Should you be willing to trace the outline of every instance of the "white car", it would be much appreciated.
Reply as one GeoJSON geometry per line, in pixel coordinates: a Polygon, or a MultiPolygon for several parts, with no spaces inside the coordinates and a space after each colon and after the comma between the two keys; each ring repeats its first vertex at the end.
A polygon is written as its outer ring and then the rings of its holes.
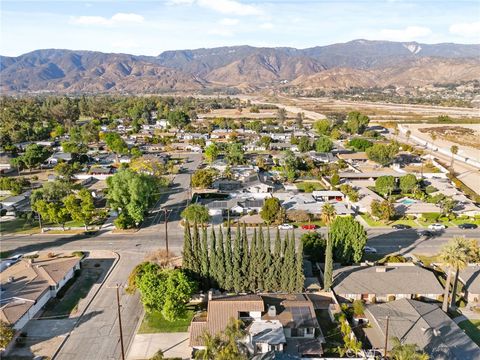
{"type": "Polygon", "coordinates": [[[445,229],[445,225],[439,223],[435,223],[430,225],[429,224],[428,229],[433,230],[443,230],[445,229]]]}
{"type": "Polygon", "coordinates": [[[376,254],[377,252],[377,250],[375,248],[367,246],[365,246],[364,251],[367,254],[376,254]]]}
{"type": "Polygon", "coordinates": [[[293,225],[287,224],[282,224],[278,226],[278,229],[283,230],[292,230],[294,228],[293,225]]]}

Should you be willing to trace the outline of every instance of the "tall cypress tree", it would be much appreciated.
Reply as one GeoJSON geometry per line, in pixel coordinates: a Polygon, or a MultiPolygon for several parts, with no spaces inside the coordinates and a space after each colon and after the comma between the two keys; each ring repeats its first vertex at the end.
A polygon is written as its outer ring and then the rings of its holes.
{"type": "Polygon", "coordinates": [[[244,223],[243,222],[242,233],[242,242],[241,265],[241,278],[243,289],[241,290],[244,290],[248,288],[248,282],[250,262],[249,245],[248,241],[246,224],[244,223]]]}
{"type": "Polygon", "coordinates": [[[263,283],[263,291],[272,291],[274,284],[273,285],[274,279],[274,267],[272,263],[271,242],[270,233],[270,229],[268,226],[264,249],[265,255],[264,263],[265,269],[265,279],[263,283]]]}
{"type": "MultiPolygon", "coordinates": [[[[292,236],[289,245],[289,253],[290,257],[289,261],[290,273],[288,285],[288,290],[290,293],[294,292],[296,288],[297,276],[296,258],[295,249],[295,235],[293,229],[292,232],[292,236]]],[[[303,268],[303,265],[300,266],[303,268]]]]}
{"type": "Polygon", "coordinates": [[[273,256],[272,261],[272,267],[270,275],[270,281],[269,279],[270,286],[269,291],[279,291],[281,286],[281,279],[283,259],[282,258],[282,242],[279,229],[277,228],[275,240],[273,256]]]}
{"type": "Polygon", "coordinates": [[[200,271],[202,282],[204,289],[208,289],[210,285],[208,275],[209,277],[209,253],[208,249],[207,228],[203,224],[202,228],[201,245],[200,260],[201,258],[200,264],[201,266],[200,271]]]}
{"type": "Polygon", "coordinates": [[[297,292],[302,292],[304,284],[304,279],[305,279],[304,275],[303,266],[303,242],[299,240],[299,244],[297,248],[296,258],[295,262],[296,270],[296,275],[294,291],[297,292]]]}
{"type": "Polygon", "coordinates": [[[225,264],[224,242],[223,235],[223,231],[221,225],[218,232],[218,237],[216,247],[217,245],[216,254],[216,268],[215,275],[216,281],[220,288],[226,289],[225,280],[226,271],[225,264]]]}
{"type": "Polygon", "coordinates": [[[280,291],[284,292],[288,292],[291,273],[291,256],[290,251],[291,245],[290,247],[289,233],[287,232],[284,238],[282,243],[283,255],[281,270],[280,283],[280,291]]]}
{"type": "Polygon", "coordinates": [[[333,246],[332,241],[329,235],[327,233],[327,242],[325,254],[325,259],[324,280],[324,290],[326,291],[330,291],[332,285],[333,279],[333,246]]]}
{"type": "Polygon", "coordinates": [[[257,231],[255,227],[254,230],[252,240],[250,246],[250,256],[249,254],[250,265],[248,269],[248,280],[247,285],[249,290],[253,292],[257,290],[257,267],[258,259],[257,252],[258,248],[257,241],[257,231]]]}
{"type": "Polygon", "coordinates": [[[259,228],[257,247],[257,251],[256,258],[257,266],[256,264],[257,284],[257,289],[262,290],[264,289],[264,283],[266,271],[265,262],[265,258],[266,256],[265,251],[265,247],[264,234],[261,224],[259,228]]]}
{"type": "Polygon", "coordinates": [[[225,277],[224,286],[225,290],[232,290],[233,288],[233,272],[232,253],[232,249],[231,232],[230,225],[227,230],[226,239],[224,246],[225,251],[225,277]]]}
{"type": "Polygon", "coordinates": [[[188,220],[186,220],[184,226],[184,236],[183,253],[182,268],[186,270],[187,272],[191,272],[192,270],[193,254],[192,243],[192,239],[190,230],[190,226],[188,220]]]}
{"type": "Polygon", "coordinates": [[[214,287],[219,287],[217,274],[218,272],[219,266],[217,262],[217,247],[215,230],[213,224],[212,226],[210,236],[210,241],[208,255],[209,256],[208,261],[208,277],[210,280],[210,285],[214,287]]]}
{"type": "Polygon", "coordinates": [[[200,253],[201,249],[199,236],[198,225],[196,221],[193,228],[192,243],[193,262],[192,260],[192,270],[194,273],[197,279],[200,279],[200,271],[201,267],[200,262],[200,253]]]}
{"type": "Polygon", "coordinates": [[[237,229],[233,247],[232,261],[233,267],[233,287],[236,293],[242,291],[242,241],[241,236],[240,225],[237,225],[237,229]]]}

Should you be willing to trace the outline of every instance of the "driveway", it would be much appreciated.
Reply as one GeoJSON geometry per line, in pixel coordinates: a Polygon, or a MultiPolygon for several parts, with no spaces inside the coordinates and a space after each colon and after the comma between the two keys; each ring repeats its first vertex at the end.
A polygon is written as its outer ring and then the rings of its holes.
{"type": "Polygon", "coordinates": [[[191,355],[191,349],[188,345],[189,341],[189,332],[181,333],[175,333],[136,334],[133,341],[127,356],[127,360],[150,359],[158,350],[162,350],[166,358],[175,358],[190,359],[191,355]]]}

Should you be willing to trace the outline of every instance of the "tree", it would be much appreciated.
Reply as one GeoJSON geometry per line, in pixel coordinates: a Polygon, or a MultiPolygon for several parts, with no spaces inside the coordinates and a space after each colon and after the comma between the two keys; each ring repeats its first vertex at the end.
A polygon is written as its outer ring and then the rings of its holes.
{"type": "Polygon", "coordinates": [[[266,151],[267,150],[268,150],[272,141],[272,138],[269,136],[262,136],[259,141],[259,145],[264,147],[266,151]]]}
{"type": "Polygon", "coordinates": [[[207,169],[200,169],[196,170],[192,176],[191,183],[193,187],[197,188],[206,189],[211,187],[217,174],[216,170],[214,169],[209,168],[207,169]]]}
{"type": "Polygon", "coordinates": [[[128,151],[128,146],[121,136],[117,133],[110,132],[112,133],[107,133],[104,138],[107,146],[111,152],[112,151],[116,156],[117,163],[119,160],[119,156],[127,153],[128,151]]]}
{"type": "Polygon", "coordinates": [[[373,143],[370,141],[366,139],[357,137],[352,139],[348,142],[347,146],[352,148],[356,150],[357,151],[365,151],[369,148],[373,146],[373,143]]]}
{"type": "Polygon", "coordinates": [[[193,244],[192,237],[190,229],[190,224],[188,220],[185,220],[184,227],[184,239],[182,257],[182,268],[188,272],[186,273],[190,273],[193,269],[195,259],[195,255],[193,251],[193,244]]]}
{"type": "Polygon", "coordinates": [[[271,224],[277,220],[282,207],[278,198],[273,197],[265,200],[264,204],[260,212],[261,217],[267,224],[271,224]]]}
{"type": "Polygon", "coordinates": [[[445,285],[444,296],[442,310],[446,312],[448,311],[451,277],[453,271],[455,272],[454,283],[452,294],[452,304],[455,304],[456,290],[456,284],[458,280],[458,275],[459,271],[467,266],[469,262],[473,259],[475,254],[472,253],[472,245],[467,239],[460,237],[455,237],[442,248],[440,255],[443,263],[447,268],[447,277],[445,285]]]}
{"type": "Polygon", "coordinates": [[[147,209],[152,206],[158,195],[158,183],[156,178],[150,175],[144,174],[139,174],[129,169],[119,171],[114,175],[107,178],[108,193],[107,198],[109,205],[120,214],[115,223],[119,228],[127,228],[136,226],[144,220],[147,209]]]}
{"type": "Polygon", "coordinates": [[[244,151],[241,143],[232,143],[227,147],[227,151],[225,157],[226,160],[228,164],[233,165],[239,165],[243,163],[244,161],[244,151]]]}
{"type": "Polygon", "coordinates": [[[303,153],[311,150],[312,148],[310,141],[310,138],[307,136],[302,136],[298,138],[298,150],[303,153]]]}
{"type": "Polygon", "coordinates": [[[206,207],[199,204],[191,204],[184,209],[181,214],[182,218],[191,222],[195,222],[201,224],[208,223],[208,222],[210,218],[208,211],[206,207]]]}
{"type": "Polygon", "coordinates": [[[137,173],[150,175],[159,178],[166,174],[167,170],[165,164],[161,160],[156,157],[152,156],[140,156],[132,159],[129,165],[130,169],[137,173]]]}
{"type": "Polygon", "coordinates": [[[301,235],[300,241],[302,242],[303,250],[304,254],[313,262],[320,262],[325,259],[325,252],[326,242],[320,233],[316,232],[307,232],[301,235]]]}
{"type": "Polygon", "coordinates": [[[220,152],[220,150],[216,143],[211,143],[210,145],[205,148],[204,155],[206,159],[210,164],[214,162],[217,158],[220,152]]]}
{"type": "Polygon", "coordinates": [[[394,144],[387,144],[377,143],[367,149],[366,153],[369,159],[378,163],[383,166],[390,164],[395,158],[397,154],[399,149],[398,145],[394,144]]]}
{"type": "Polygon", "coordinates": [[[315,148],[317,152],[330,152],[333,148],[333,143],[329,138],[325,136],[322,136],[318,138],[315,143],[315,148]]]}
{"type": "Polygon", "coordinates": [[[15,334],[15,331],[12,326],[9,325],[9,324],[2,320],[0,320],[0,349],[5,349],[9,344],[12,340],[15,334]]]}
{"type": "Polygon", "coordinates": [[[190,119],[188,114],[180,110],[176,110],[174,111],[170,111],[167,116],[167,118],[169,125],[176,128],[180,128],[180,129],[184,127],[190,123],[190,119]]]}
{"type": "Polygon", "coordinates": [[[413,174],[408,174],[399,178],[399,186],[401,190],[404,194],[410,193],[416,191],[417,187],[417,179],[415,175],[413,174]]]}
{"type": "Polygon", "coordinates": [[[68,182],[72,180],[74,174],[77,169],[77,166],[62,161],[57,164],[54,168],[54,170],[57,176],[61,177],[62,179],[63,180],[68,182]]]}
{"type": "Polygon", "coordinates": [[[336,172],[331,176],[330,180],[331,186],[334,188],[340,184],[340,177],[338,173],[336,172]]]}
{"type": "Polygon", "coordinates": [[[351,216],[344,216],[340,217],[336,217],[333,221],[330,226],[328,235],[330,240],[332,241],[334,257],[336,260],[348,265],[353,262],[359,262],[362,258],[365,245],[367,241],[367,235],[365,230],[362,225],[351,216]]]}
{"type": "Polygon", "coordinates": [[[351,134],[361,134],[364,132],[368,125],[370,119],[365,115],[357,111],[353,111],[348,114],[345,125],[345,129],[351,134]]]}
{"type": "Polygon", "coordinates": [[[54,224],[60,224],[65,231],[65,223],[69,220],[70,216],[67,210],[61,202],[48,202],[42,199],[32,202],[32,210],[36,211],[41,217],[43,219],[54,224]]]}
{"type": "Polygon", "coordinates": [[[402,344],[398,337],[391,338],[392,344],[392,350],[389,352],[393,360],[429,360],[429,355],[423,352],[418,350],[418,346],[415,344],[402,344]]]}
{"type": "Polygon", "coordinates": [[[313,129],[320,135],[327,135],[330,133],[331,125],[330,121],[326,119],[320,119],[322,120],[318,120],[313,123],[313,129]]]}
{"type": "Polygon", "coordinates": [[[452,168],[454,164],[455,156],[458,152],[459,149],[457,145],[453,145],[450,147],[450,151],[452,155],[451,160],[450,167],[452,168]]]}
{"type": "Polygon", "coordinates": [[[375,184],[375,190],[379,193],[385,196],[387,195],[390,196],[395,189],[396,185],[395,182],[395,178],[392,176],[381,176],[376,179],[375,184]]]}
{"type": "Polygon", "coordinates": [[[24,153],[21,157],[21,162],[29,169],[30,173],[32,169],[36,167],[46,160],[50,154],[46,147],[36,144],[29,144],[26,148],[24,153]]]}
{"type": "Polygon", "coordinates": [[[386,220],[386,221],[390,220],[394,217],[396,213],[395,208],[392,202],[388,200],[385,200],[381,202],[377,200],[373,200],[371,204],[371,212],[372,216],[382,220],[386,220]]]}
{"type": "Polygon", "coordinates": [[[450,215],[455,207],[457,203],[458,202],[451,197],[444,197],[439,203],[440,206],[444,215],[450,215]]]}
{"type": "Polygon", "coordinates": [[[83,222],[85,230],[86,232],[89,226],[94,218],[96,213],[95,211],[95,207],[93,198],[90,192],[86,189],[82,189],[76,195],[72,194],[66,197],[64,200],[65,207],[73,220],[83,222]]]}
{"type": "MultiPolygon", "coordinates": [[[[328,291],[330,290],[333,280],[333,240],[331,239],[329,231],[327,229],[327,241],[325,255],[325,261],[324,284],[324,289],[328,291]]],[[[336,216],[336,212],[333,205],[329,203],[324,203],[322,210],[322,219],[328,228],[336,216]]]]}
{"type": "Polygon", "coordinates": [[[63,152],[75,154],[83,154],[87,153],[88,149],[86,145],[79,142],[71,141],[63,141],[61,144],[63,152]]]}

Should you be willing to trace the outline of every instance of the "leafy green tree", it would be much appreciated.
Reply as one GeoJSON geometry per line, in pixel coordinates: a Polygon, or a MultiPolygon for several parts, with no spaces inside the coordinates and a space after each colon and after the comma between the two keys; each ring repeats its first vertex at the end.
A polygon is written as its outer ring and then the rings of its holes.
{"type": "Polygon", "coordinates": [[[413,174],[408,174],[399,178],[399,186],[403,194],[414,192],[415,192],[418,186],[417,177],[413,174]]]}
{"type": "Polygon", "coordinates": [[[15,334],[15,330],[8,324],[4,321],[0,319],[0,347],[1,349],[5,349],[9,344],[12,340],[15,334]]]}
{"type": "Polygon", "coordinates": [[[113,152],[116,156],[117,162],[119,161],[119,156],[128,153],[128,146],[121,136],[117,133],[110,132],[112,133],[106,133],[104,139],[109,150],[113,152]]]}
{"type": "Polygon", "coordinates": [[[377,200],[373,200],[371,204],[371,215],[379,219],[388,221],[389,220],[393,219],[396,214],[396,211],[394,206],[392,202],[388,200],[385,200],[381,202],[377,200]]]}
{"type": "Polygon", "coordinates": [[[395,158],[399,150],[398,145],[394,144],[387,144],[377,143],[367,149],[366,153],[369,159],[378,163],[383,166],[390,164],[395,158]]]}
{"type": "Polygon", "coordinates": [[[182,218],[191,222],[195,222],[201,224],[208,223],[210,217],[208,213],[208,209],[200,204],[191,204],[184,209],[181,214],[182,218]]]}
{"type": "Polygon", "coordinates": [[[348,142],[347,146],[352,148],[356,150],[357,151],[365,151],[369,148],[373,146],[373,143],[370,141],[366,139],[362,138],[353,138],[348,142]]]}
{"type": "Polygon", "coordinates": [[[86,232],[89,226],[95,217],[96,213],[95,209],[94,200],[90,192],[86,189],[82,189],[76,194],[71,194],[67,196],[64,200],[64,204],[67,211],[70,215],[73,220],[83,222],[85,230],[86,232]]]}
{"type": "Polygon", "coordinates": [[[81,143],[72,141],[63,141],[61,144],[63,152],[67,153],[78,154],[83,154],[87,153],[88,149],[89,148],[85,145],[81,143]]]}
{"type": "Polygon", "coordinates": [[[320,119],[322,120],[318,120],[313,123],[313,129],[320,135],[328,135],[330,132],[331,128],[331,124],[329,120],[325,119],[320,119]]]}
{"type": "Polygon", "coordinates": [[[182,256],[182,268],[186,270],[188,273],[192,271],[194,266],[193,262],[195,261],[195,257],[193,251],[192,237],[190,229],[190,224],[188,220],[185,220],[184,227],[184,239],[182,256]]]}
{"type": "Polygon", "coordinates": [[[340,184],[340,177],[338,173],[336,172],[331,176],[330,180],[331,186],[335,188],[337,186],[340,184]]]}
{"type": "Polygon", "coordinates": [[[301,235],[300,242],[302,243],[303,249],[304,254],[313,262],[320,262],[325,259],[325,248],[326,244],[325,240],[320,233],[316,232],[307,232],[301,235]]]}
{"type": "Polygon", "coordinates": [[[116,225],[122,228],[137,226],[144,220],[147,209],[153,205],[158,196],[158,184],[156,178],[150,175],[136,173],[129,169],[118,171],[115,175],[107,178],[108,191],[107,198],[111,208],[121,213],[120,214],[116,225]]]}
{"type": "Polygon", "coordinates": [[[241,143],[231,143],[227,148],[225,158],[228,164],[233,165],[239,165],[244,163],[244,151],[241,143]]]}
{"type": "Polygon", "coordinates": [[[392,360],[428,360],[430,359],[429,355],[422,351],[418,350],[418,346],[415,344],[403,344],[398,337],[394,337],[391,339],[392,343],[392,349],[390,353],[392,360]]]}
{"type": "Polygon", "coordinates": [[[154,176],[160,178],[165,175],[166,175],[167,171],[166,167],[163,162],[159,159],[155,157],[149,156],[140,156],[132,159],[129,165],[129,168],[137,173],[145,174],[154,176]]]}
{"type": "Polygon", "coordinates": [[[266,151],[267,150],[268,150],[272,141],[272,138],[268,136],[262,136],[259,141],[259,145],[264,147],[266,151]]]}
{"type": "Polygon", "coordinates": [[[67,210],[61,202],[48,202],[42,199],[40,199],[32,203],[32,210],[36,211],[41,217],[45,221],[50,222],[54,224],[60,224],[65,231],[65,223],[69,220],[70,216],[67,210]]]}
{"type": "Polygon", "coordinates": [[[298,138],[298,150],[303,153],[311,150],[312,148],[311,141],[310,143],[310,138],[307,136],[302,136],[298,138]]]}
{"type": "Polygon", "coordinates": [[[170,126],[177,128],[183,128],[189,124],[190,123],[190,119],[188,114],[184,112],[179,110],[174,110],[176,111],[170,111],[168,114],[167,119],[170,126]]]}
{"type": "Polygon", "coordinates": [[[192,178],[191,182],[193,187],[198,188],[206,189],[211,187],[218,172],[214,169],[197,169],[192,176],[192,178]]]}
{"type": "Polygon", "coordinates": [[[330,226],[328,238],[332,241],[334,257],[337,261],[339,261],[345,264],[349,264],[353,262],[359,262],[362,258],[365,245],[367,241],[367,235],[365,230],[362,225],[350,216],[344,216],[340,217],[336,217],[330,226]]]}
{"type": "Polygon", "coordinates": [[[214,162],[216,160],[220,153],[220,150],[217,144],[215,143],[213,143],[211,144],[205,148],[204,155],[206,159],[210,164],[214,162]]]}
{"type": "Polygon", "coordinates": [[[317,152],[330,152],[333,148],[333,143],[329,138],[325,136],[322,136],[318,138],[315,143],[315,148],[317,152]]]}
{"type": "Polygon", "coordinates": [[[345,129],[351,134],[361,134],[364,132],[368,125],[370,119],[365,115],[357,111],[353,111],[348,114],[345,125],[345,129]]]}
{"type": "Polygon", "coordinates": [[[50,153],[46,147],[36,144],[29,144],[26,148],[24,153],[21,157],[22,162],[30,171],[45,161],[49,157],[50,153]]]}
{"type": "Polygon", "coordinates": [[[74,174],[78,169],[77,163],[73,164],[70,164],[66,162],[59,162],[54,168],[54,170],[57,176],[61,177],[61,179],[68,182],[72,180],[74,174]]]}
{"type": "Polygon", "coordinates": [[[278,198],[273,197],[265,200],[264,204],[260,212],[261,217],[267,224],[271,224],[277,220],[282,207],[278,198]]]}
{"type": "Polygon", "coordinates": [[[396,188],[396,184],[394,176],[390,176],[386,175],[388,176],[381,176],[376,179],[375,184],[375,190],[379,193],[385,196],[390,196],[395,189],[396,188]]]}

